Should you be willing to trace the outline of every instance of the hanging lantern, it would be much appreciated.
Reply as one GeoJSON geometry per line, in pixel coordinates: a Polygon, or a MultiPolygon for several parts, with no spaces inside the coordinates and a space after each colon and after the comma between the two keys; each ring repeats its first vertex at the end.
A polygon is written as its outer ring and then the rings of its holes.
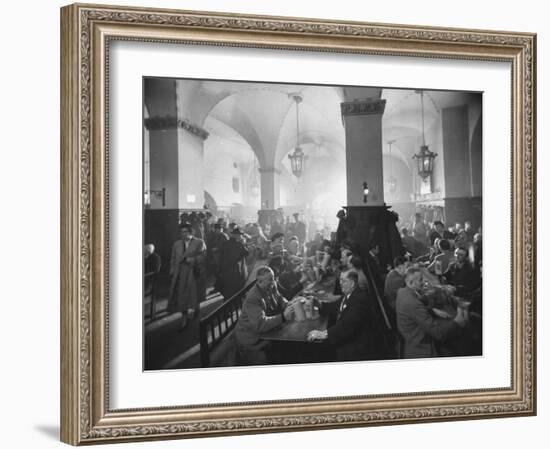
{"type": "Polygon", "coordinates": [[[424,181],[432,175],[433,171],[433,162],[438,153],[431,152],[425,142],[424,108],[424,104],[423,100],[424,92],[421,90],[416,92],[420,94],[421,102],[422,128],[422,140],[423,144],[421,145],[419,153],[415,154],[412,159],[416,159],[417,165],[417,170],[419,175],[424,181]]]}
{"type": "Polygon", "coordinates": [[[293,154],[288,156],[290,160],[292,173],[297,177],[300,177],[303,171],[304,167],[304,154],[301,148],[298,145],[294,150],[293,154]]]}
{"type": "Polygon", "coordinates": [[[420,177],[425,180],[432,175],[433,171],[433,166],[434,160],[437,155],[438,154],[430,151],[427,145],[421,145],[419,153],[414,155],[412,159],[416,159],[417,166],[417,170],[420,177]]]}
{"type": "Polygon", "coordinates": [[[388,191],[391,193],[395,193],[397,188],[397,181],[395,177],[393,176],[392,161],[392,155],[391,153],[392,145],[397,140],[393,139],[395,140],[390,140],[387,142],[389,146],[389,164],[390,174],[389,178],[387,182],[388,187],[388,191]]]}
{"type": "Polygon", "coordinates": [[[293,154],[287,156],[290,160],[292,173],[298,178],[302,175],[304,168],[304,164],[305,156],[303,151],[299,145],[299,104],[302,100],[302,97],[298,94],[290,94],[290,95],[296,103],[296,146],[294,150],[293,154]]]}

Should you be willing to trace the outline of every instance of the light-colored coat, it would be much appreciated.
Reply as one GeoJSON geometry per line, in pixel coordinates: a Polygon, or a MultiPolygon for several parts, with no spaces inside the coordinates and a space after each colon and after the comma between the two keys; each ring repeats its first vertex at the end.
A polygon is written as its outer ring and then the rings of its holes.
{"type": "Polygon", "coordinates": [[[408,287],[404,287],[399,290],[397,294],[396,304],[397,318],[397,326],[400,333],[404,340],[403,354],[404,358],[426,358],[438,356],[435,346],[435,341],[442,341],[456,334],[460,328],[456,322],[452,320],[447,320],[437,319],[432,316],[427,306],[423,304],[418,294],[412,289],[408,287]]]}
{"type": "Polygon", "coordinates": [[[204,261],[206,250],[206,246],[203,240],[198,238],[193,237],[188,244],[187,249],[184,249],[184,243],[181,239],[174,242],[172,249],[170,267],[170,273],[171,281],[169,295],[169,302],[171,310],[184,312],[189,309],[196,309],[201,296],[198,291],[198,284],[197,273],[204,261]]]}
{"type": "Polygon", "coordinates": [[[236,334],[238,345],[251,347],[259,342],[262,334],[282,324],[283,320],[282,314],[287,305],[287,301],[277,292],[270,292],[264,291],[256,284],[248,293],[242,305],[242,311],[236,327],[236,334]]]}

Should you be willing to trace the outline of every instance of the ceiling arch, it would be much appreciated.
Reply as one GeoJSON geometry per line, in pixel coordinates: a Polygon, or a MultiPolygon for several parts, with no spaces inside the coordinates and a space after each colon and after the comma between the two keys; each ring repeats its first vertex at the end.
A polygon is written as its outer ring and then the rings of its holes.
{"type": "MultiPolygon", "coordinates": [[[[298,142],[306,154],[316,152],[319,148],[330,153],[339,162],[345,162],[345,130],[340,111],[340,102],[372,98],[386,100],[385,112],[382,117],[383,137],[383,153],[388,154],[387,140],[397,140],[392,146],[392,156],[403,161],[409,168],[413,165],[412,155],[418,150],[418,142],[422,137],[422,111],[419,92],[411,89],[385,89],[373,87],[331,86],[204,80],[180,80],[155,81],[157,90],[155,97],[164,102],[164,106],[150,101],[147,106],[153,116],[161,106],[168,112],[167,106],[177,98],[178,116],[189,120],[208,130],[217,121],[232,129],[244,139],[255,153],[261,166],[280,167],[281,162],[296,145],[296,105],[291,94],[298,94],[303,97],[299,107],[299,133],[298,142]],[[159,87],[175,86],[175,95],[165,88],[159,95],[159,87]]],[[[449,107],[477,102],[470,114],[473,120],[481,114],[481,101],[468,92],[456,92],[424,90],[424,131],[440,126],[442,110],[449,107]]]]}
{"type": "Polygon", "coordinates": [[[257,154],[262,165],[271,166],[279,166],[281,160],[296,143],[296,105],[292,94],[300,94],[303,100],[299,105],[300,144],[311,142],[318,144],[324,142],[337,142],[331,148],[344,147],[344,131],[340,115],[340,103],[343,93],[340,88],[325,86],[283,85],[259,83],[229,83],[225,87],[215,86],[210,82],[200,88],[210,93],[212,101],[204,101],[211,106],[204,121],[211,116],[233,128],[246,139],[257,154]]]}

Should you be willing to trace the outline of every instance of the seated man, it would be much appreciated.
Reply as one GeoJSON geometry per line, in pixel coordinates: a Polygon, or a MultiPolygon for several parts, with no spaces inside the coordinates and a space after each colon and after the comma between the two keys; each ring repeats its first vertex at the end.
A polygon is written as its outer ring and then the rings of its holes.
{"type": "Polygon", "coordinates": [[[440,252],[427,267],[429,271],[437,275],[441,275],[446,272],[448,268],[454,257],[450,242],[445,239],[440,239],[438,242],[438,247],[440,252]]]}
{"type": "Polygon", "coordinates": [[[455,319],[436,319],[431,315],[429,307],[422,301],[423,295],[422,289],[423,281],[423,274],[421,269],[414,267],[410,267],[405,274],[406,286],[398,291],[396,300],[397,320],[397,327],[403,339],[403,358],[425,358],[438,356],[435,345],[435,341],[443,341],[459,333],[460,329],[466,325],[466,317],[463,309],[459,307],[455,319]]]}
{"type": "Polygon", "coordinates": [[[241,313],[235,331],[239,354],[242,362],[248,365],[261,365],[270,362],[265,352],[269,344],[261,340],[262,334],[277,327],[287,320],[292,319],[293,309],[277,290],[273,271],[268,266],[261,266],[256,273],[257,283],[248,293],[243,303],[241,313]]]}
{"type": "Polygon", "coordinates": [[[430,244],[434,244],[436,238],[452,240],[457,236],[451,232],[446,229],[444,224],[441,220],[437,220],[433,222],[434,228],[430,231],[429,236],[430,244]]]}
{"type": "Polygon", "coordinates": [[[456,292],[458,296],[464,296],[477,289],[481,283],[481,278],[479,274],[472,265],[468,259],[468,251],[462,247],[458,247],[454,253],[455,259],[449,265],[443,276],[448,283],[456,287],[456,292]]]}
{"type": "Polygon", "coordinates": [[[375,341],[372,305],[366,291],[359,288],[357,272],[349,270],[341,274],[340,282],[343,294],[341,301],[331,302],[316,302],[321,314],[336,314],[336,322],[323,331],[319,330],[313,330],[308,333],[308,341],[321,340],[328,340],[335,348],[337,361],[369,360],[375,358],[375,341]]]}
{"type": "Polygon", "coordinates": [[[278,292],[282,294],[285,299],[289,300],[303,289],[303,285],[307,279],[299,270],[294,270],[286,257],[278,257],[276,258],[272,258],[269,264],[269,268],[273,271],[278,292]]]}
{"type": "Polygon", "coordinates": [[[405,273],[410,264],[404,256],[399,256],[394,259],[394,267],[388,274],[385,280],[384,290],[384,294],[391,308],[395,311],[396,305],[396,299],[398,290],[406,286],[405,281],[405,273]]]}
{"type": "Polygon", "coordinates": [[[286,252],[285,247],[285,237],[282,232],[278,232],[273,234],[271,238],[270,251],[270,257],[278,257],[286,252]]]}
{"type": "Polygon", "coordinates": [[[156,275],[160,272],[161,266],[161,259],[159,255],[155,252],[155,246],[152,244],[147,244],[144,248],[144,279],[145,277],[144,288],[145,294],[151,294],[154,288],[156,279],[156,275]]]}

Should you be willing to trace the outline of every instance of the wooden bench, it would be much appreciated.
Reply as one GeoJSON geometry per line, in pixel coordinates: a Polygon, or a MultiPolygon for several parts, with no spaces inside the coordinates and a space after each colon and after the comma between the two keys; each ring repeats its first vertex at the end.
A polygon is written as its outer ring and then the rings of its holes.
{"type": "Polygon", "coordinates": [[[253,281],[238,292],[205,317],[200,320],[199,330],[201,365],[202,367],[217,366],[230,366],[236,364],[237,353],[236,342],[234,338],[233,331],[238,321],[241,312],[243,300],[250,289],[254,286],[256,281],[253,281]]]}

